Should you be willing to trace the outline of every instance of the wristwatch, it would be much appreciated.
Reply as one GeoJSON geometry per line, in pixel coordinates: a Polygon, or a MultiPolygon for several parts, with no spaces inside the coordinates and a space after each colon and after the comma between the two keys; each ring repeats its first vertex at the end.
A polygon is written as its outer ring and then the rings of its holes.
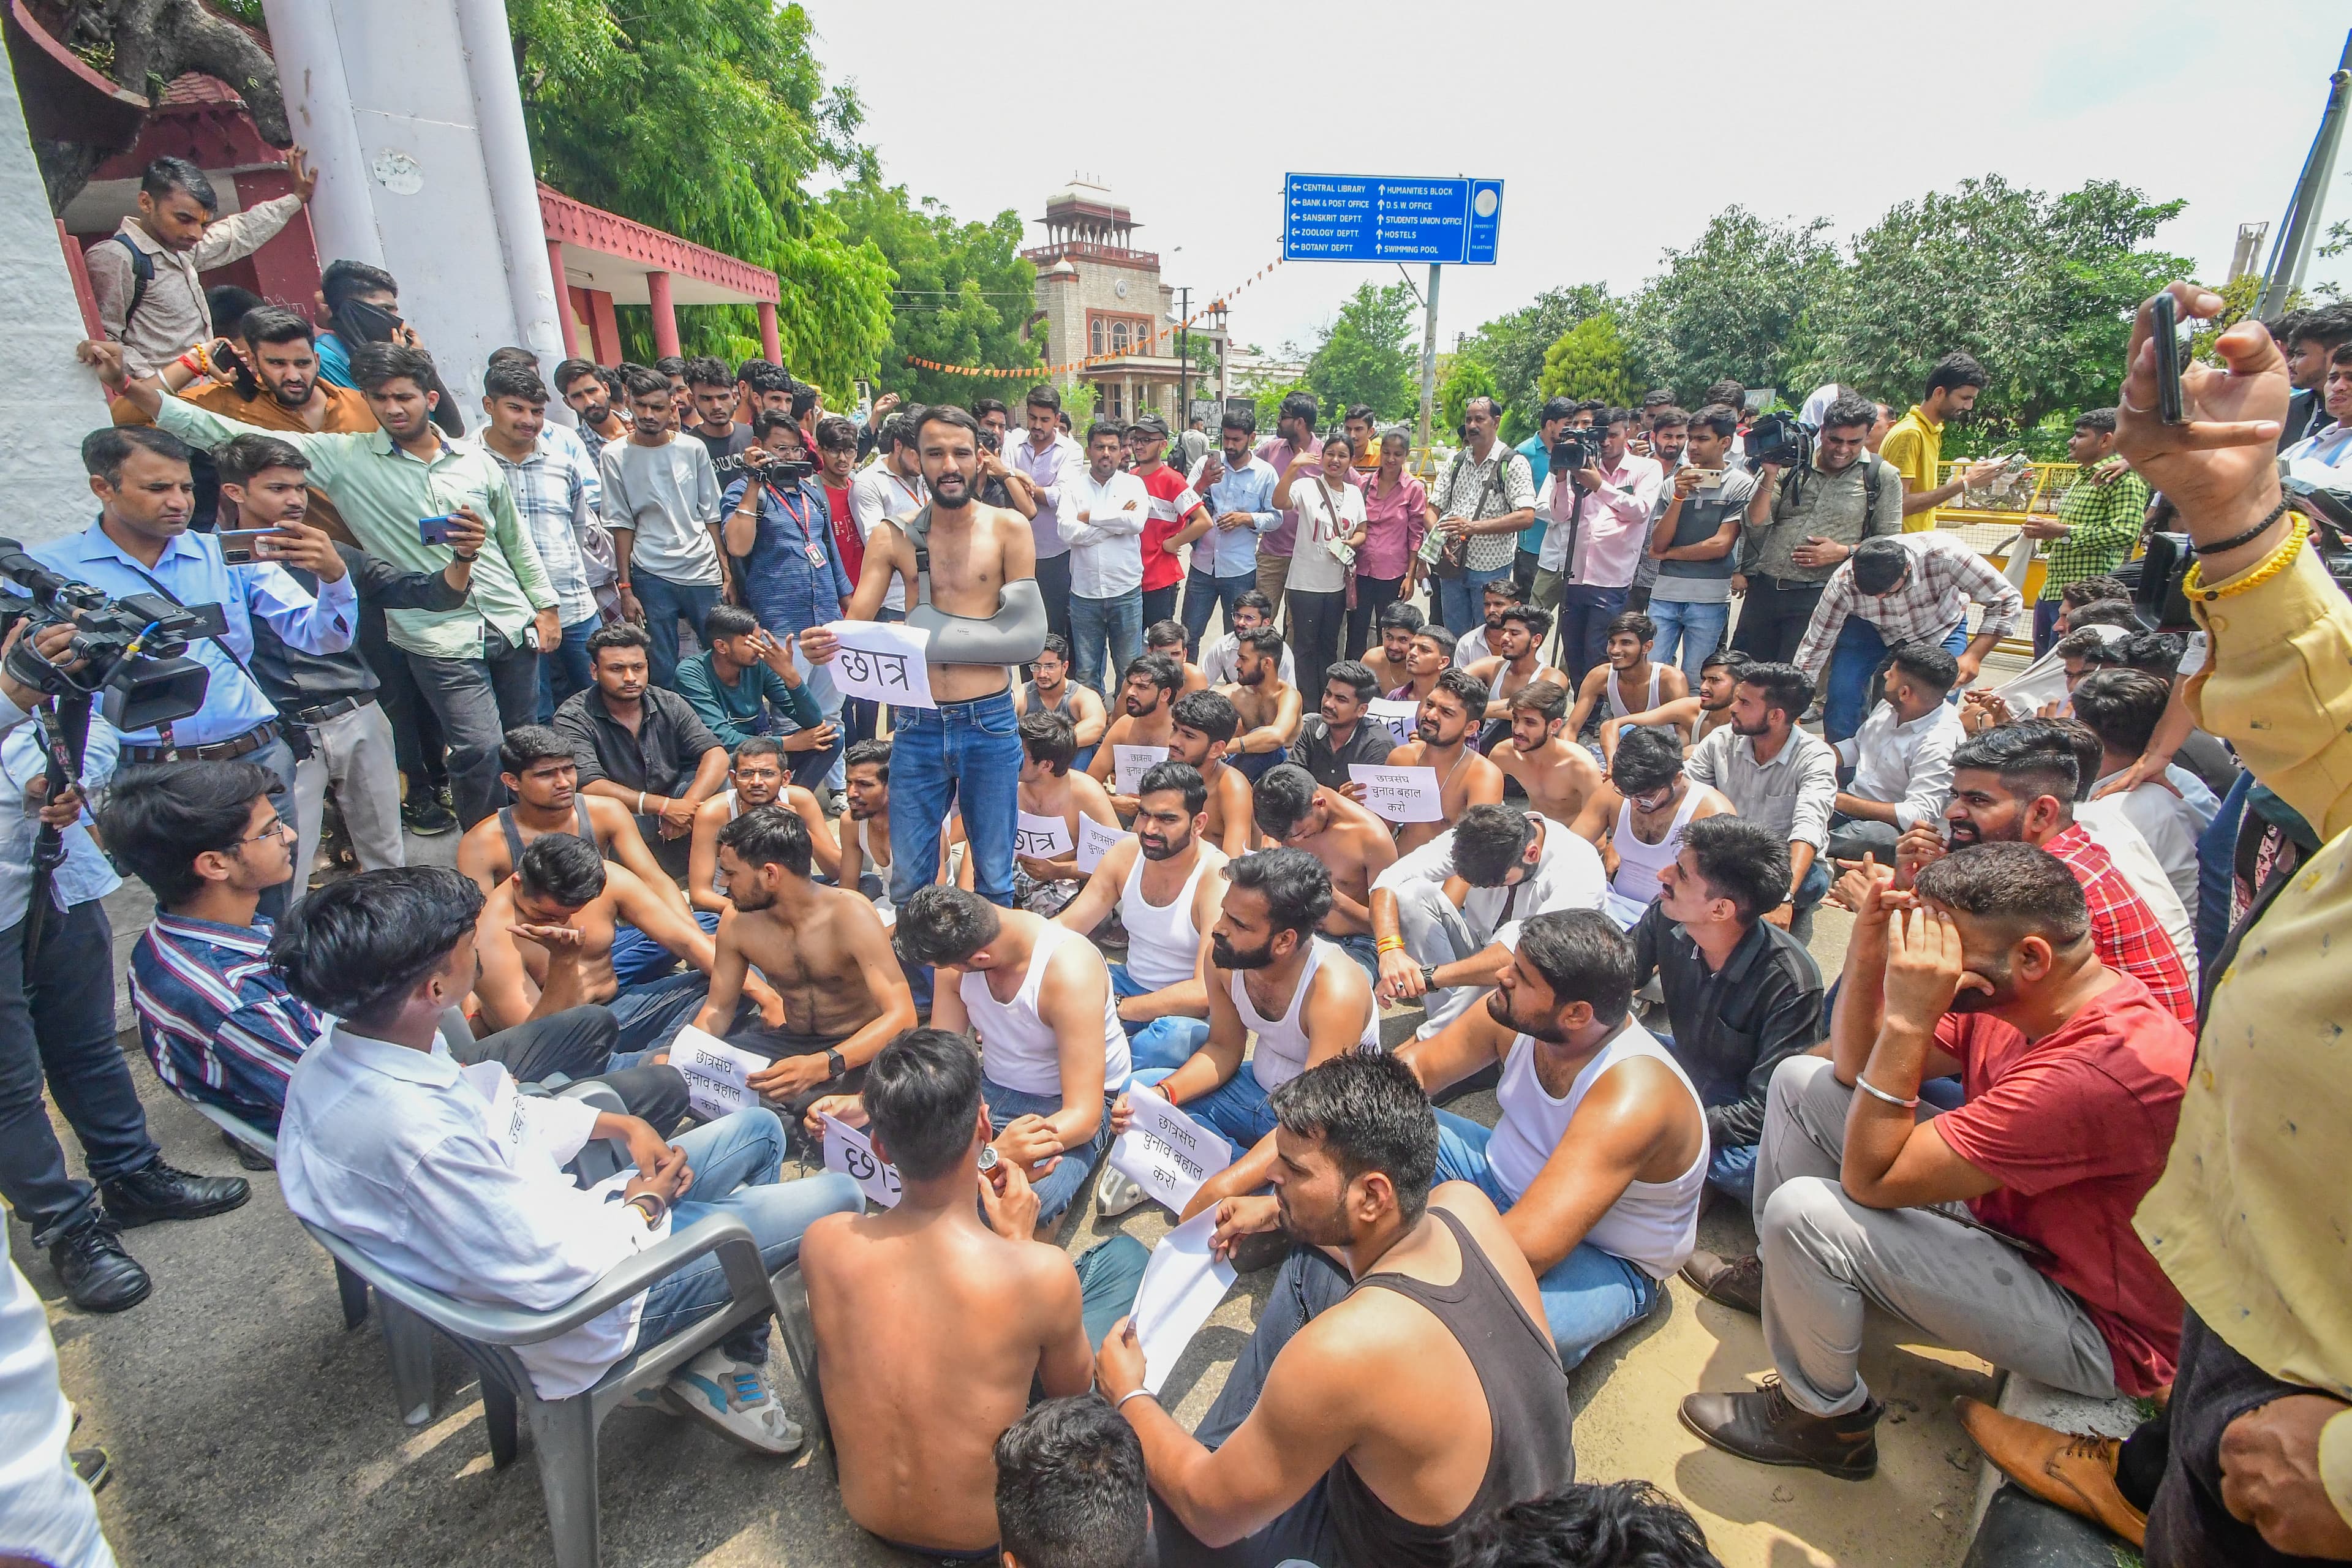
{"type": "Polygon", "coordinates": [[[1426,964],[1420,970],[1424,991],[1435,989],[1434,978],[1437,971],[1437,965],[1426,964]]]}
{"type": "Polygon", "coordinates": [[[825,1054],[829,1078],[837,1079],[846,1072],[845,1060],[838,1048],[828,1048],[825,1054]]]}

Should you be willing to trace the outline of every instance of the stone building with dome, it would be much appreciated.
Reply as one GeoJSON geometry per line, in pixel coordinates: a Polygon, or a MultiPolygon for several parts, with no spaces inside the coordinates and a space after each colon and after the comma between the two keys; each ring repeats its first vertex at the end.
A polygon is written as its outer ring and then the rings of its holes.
{"type": "MultiPolygon", "coordinates": [[[[1046,243],[1021,252],[1037,267],[1033,331],[1043,331],[1047,364],[1093,362],[1054,378],[1065,386],[1083,378],[1094,386],[1097,415],[1115,420],[1130,420],[1147,410],[1160,412],[1176,430],[1185,427],[1180,404],[1185,363],[1178,351],[1179,291],[1161,280],[1160,255],[1134,245],[1135,222],[1128,207],[1115,201],[1107,184],[1076,177],[1049,198],[1042,220],[1046,243]]],[[[1201,316],[1189,330],[1192,342],[1210,342],[1222,366],[1225,350],[1223,313],[1208,310],[1211,300],[1195,289],[1191,308],[1201,316]]],[[[1225,390],[1213,374],[1206,382],[1196,371],[1190,384],[1194,403],[1221,401],[1225,390]]]]}

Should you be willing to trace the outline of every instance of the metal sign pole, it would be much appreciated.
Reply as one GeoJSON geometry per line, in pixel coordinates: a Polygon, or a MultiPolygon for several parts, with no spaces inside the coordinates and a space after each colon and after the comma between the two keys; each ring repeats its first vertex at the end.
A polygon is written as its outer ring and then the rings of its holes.
{"type": "Polygon", "coordinates": [[[1435,393],[1435,360],[1441,265],[1433,262],[1429,265],[1425,302],[1425,321],[1421,365],[1421,384],[1415,450],[1424,453],[1429,449],[1435,393]]]}

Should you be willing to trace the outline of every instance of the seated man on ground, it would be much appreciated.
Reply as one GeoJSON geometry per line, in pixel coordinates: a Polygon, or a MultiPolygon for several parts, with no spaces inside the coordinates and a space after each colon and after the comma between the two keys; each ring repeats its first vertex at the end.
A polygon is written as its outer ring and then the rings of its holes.
{"type": "Polygon", "coordinates": [[[1669,725],[1676,730],[1687,751],[1716,729],[1729,723],[1737,684],[1754,659],[1745,653],[1721,648],[1704,661],[1697,688],[1688,695],[1647,710],[1601,719],[1600,735],[1604,765],[1612,759],[1621,737],[1632,729],[1669,725]]]}
{"type": "MultiPolygon", "coordinates": [[[[593,1002],[610,1007],[621,1028],[614,1050],[631,1067],[645,1054],[659,1051],[702,1005],[717,963],[714,939],[624,867],[604,863],[592,844],[569,834],[550,834],[527,847],[513,875],[482,903],[477,947],[481,969],[474,991],[485,1026],[501,1030],[593,1002]],[[625,921],[689,966],[677,974],[625,986],[615,978],[611,960],[617,928],[625,921]]],[[[767,984],[751,977],[743,987],[771,1027],[785,1022],[782,1002],[767,984]]]]}
{"type": "Polygon", "coordinates": [[[1855,1363],[1866,1305],[1874,1301],[1951,1347],[2069,1392],[2097,1399],[2158,1394],[2172,1379],[2182,1321],[2182,1301],[2131,1226],[2132,1215],[2166,1164],[2195,1047],[2189,1032],[2135,979],[2100,963],[2080,884],[2056,857],[2026,844],[1982,844],[1924,867],[1907,895],[1874,875],[1860,898],[1826,1057],[1792,1056],[1772,1076],[1754,1182],[1759,1254],[1734,1261],[1696,1254],[1685,1278],[1716,1301],[1760,1315],[1780,1379],[1760,1392],[1693,1394],[1682,1403],[1683,1424],[1711,1445],[1740,1457],[1857,1479],[1875,1473],[1874,1427],[1882,1413],[1855,1363]],[[1959,1109],[1919,1117],[1921,1082],[1958,1072],[1967,1094],[1959,1109]],[[1964,1200],[1970,1222],[1937,1210],[1964,1200]]]}
{"type": "Polygon", "coordinates": [[[844,888],[854,889],[874,903],[887,925],[894,913],[887,896],[891,858],[888,814],[891,742],[871,739],[853,744],[845,754],[842,813],[833,826],[842,867],[836,879],[844,888]]]}
{"type": "Polygon", "coordinates": [[[679,693],[650,684],[649,639],[644,629],[625,622],[602,627],[587,639],[593,684],[567,699],[555,712],[552,727],[570,745],[578,767],[579,789],[621,802],[633,812],[643,837],[667,871],[677,877],[687,870],[695,811],[725,784],[728,751],[679,693]]]}
{"type": "Polygon", "coordinates": [[[1328,667],[1318,712],[1304,717],[1292,759],[1324,786],[1343,791],[1352,783],[1351,766],[1384,764],[1396,744],[1388,727],[1368,714],[1368,705],[1381,694],[1377,677],[1362,663],[1345,658],[1328,667]]]}
{"type": "Polygon", "coordinates": [[[1734,814],[1730,801],[1712,786],[1693,783],[1685,772],[1681,747],[1670,730],[1643,730],[1628,734],[1619,747],[1608,781],[1594,796],[1580,831],[1599,830],[1603,864],[1610,876],[1611,910],[1628,929],[1658,899],[1665,868],[1672,864],[1684,834],[1692,822],[1734,814]]]}
{"type": "MultiPolygon", "coordinates": [[[[2158,861],[2193,925],[2200,907],[2198,843],[2221,805],[2200,781],[2177,766],[2108,797],[2114,810],[2139,831],[2158,861]]],[[[2073,716],[2097,737],[2102,751],[2094,791],[2121,780],[2148,748],[2171,697],[2167,682],[2132,669],[2100,669],[2086,677],[2074,690],[2073,716]]]]}
{"type": "Polygon", "coordinates": [[[1684,1506],[1645,1480],[1575,1484],[1545,1497],[1511,1503],[1465,1533],[1454,1552],[1454,1568],[1723,1568],[1707,1546],[1704,1531],[1684,1506]]]}
{"type": "Polygon", "coordinates": [[[1408,664],[1413,637],[1428,623],[1419,607],[1400,600],[1382,606],[1377,616],[1378,644],[1362,653],[1362,663],[1373,673],[1379,692],[1391,691],[1412,679],[1408,664]]]}
{"type": "Polygon", "coordinates": [[[995,1507],[1003,1568],[1139,1568],[1150,1560],[1151,1508],[1143,1451],[1132,1427],[1090,1390],[1075,1396],[1040,1402],[1007,1429],[995,1442],[995,1507]]]}
{"type": "Polygon", "coordinates": [[[1227,760],[1240,728],[1240,714],[1232,700],[1218,691],[1203,691],[1180,695],[1171,710],[1171,759],[1196,770],[1206,789],[1206,836],[1228,858],[1247,852],[1254,845],[1252,779],[1227,760]]]}
{"type": "Polygon", "coordinates": [[[1095,749],[1104,738],[1109,721],[1102,696],[1090,688],[1077,685],[1070,679],[1070,649],[1066,639],[1050,632],[1039,655],[1031,664],[1032,679],[1013,689],[1016,715],[1024,717],[1032,712],[1055,712],[1072,721],[1079,752],[1074,765],[1083,771],[1091,761],[1095,749]]]}
{"type": "MultiPolygon", "coordinates": [[[[1118,751],[1121,747],[1139,747],[1165,752],[1171,742],[1173,731],[1172,706],[1182,685],[1182,666],[1168,654],[1146,653],[1129,662],[1119,694],[1120,715],[1113,720],[1087,772],[1108,790],[1115,786],[1118,751]]],[[[1113,805],[1124,814],[1132,814],[1132,798],[1113,793],[1113,805]]]]}
{"type": "MultiPolygon", "coordinates": [[[[1232,613],[1232,626],[1218,641],[1202,649],[1199,666],[1206,686],[1212,688],[1232,684],[1238,679],[1239,646],[1244,634],[1255,630],[1274,628],[1278,616],[1273,600],[1265,594],[1254,589],[1245,591],[1236,598],[1232,613]]],[[[1294,657],[1286,646],[1279,651],[1279,680],[1286,685],[1295,685],[1297,679],[1294,657]]]]}
{"type": "Polygon", "coordinates": [[[1302,717],[1302,699],[1286,671],[1291,655],[1271,625],[1239,633],[1233,683],[1218,689],[1235,708],[1242,732],[1228,747],[1229,763],[1252,782],[1270,767],[1288,760],[1288,748],[1297,737],[1302,717]]]}
{"type": "Polygon", "coordinates": [[[813,882],[811,831],[801,818],[772,805],[754,807],[717,831],[717,867],[732,908],[718,930],[716,963],[696,1026],[770,1059],[772,1067],[748,1076],[747,1085],[782,1111],[788,1133],[797,1129],[810,1104],[824,1094],[856,1092],[867,1064],[885,1044],[916,1024],[910,988],[877,915],[861,895],[813,882]],[[781,999],[782,1020],[730,1034],[747,976],[754,967],[781,999]]]}
{"type": "MultiPolygon", "coordinates": [[[[464,997],[473,978],[480,890],[452,868],[414,868],[368,872],[328,886],[299,902],[271,942],[268,958],[295,995],[340,1022],[294,1068],[279,1131],[278,1172],[287,1206],[298,1217],[334,1233],[397,1277],[469,1303],[534,1312],[551,1312],[592,1289],[614,1268],[708,1217],[729,1216],[749,1226],[767,1271],[790,1264],[808,1225],[828,1214],[857,1211],[863,1195],[847,1177],[833,1173],[778,1185],[783,1130],[767,1110],[739,1111],[668,1143],[647,1123],[572,1099],[515,1097],[504,1069],[463,1069],[436,1045],[441,1016],[464,997]],[[564,1167],[592,1138],[623,1141],[636,1168],[583,1192],[564,1167]]],[[[725,1307],[733,1296],[720,1257],[708,1253],[580,1327],[516,1350],[541,1399],[562,1399],[589,1390],[621,1361],[677,1335],[725,1307]]],[[[680,1367],[661,1390],[664,1407],[698,1417],[753,1451],[779,1456],[797,1449],[803,1436],[777,1401],[766,1373],[770,1317],[749,1321],[680,1367]]]]}
{"type": "Polygon", "coordinates": [[[718,837],[726,826],[755,809],[774,805],[802,821],[810,834],[813,875],[837,881],[840,869],[840,847],[814,794],[799,784],[787,783],[786,759],[776,737],[757,734],[745,740],[735,752],[729,770],[730,787],[705,802],[696,814],[687,891],[707,930],[716,930],[715,918],[730,907],[719,864],[718,837]]]}
{"type": "Polygon", "coordinates": [[[789,757],[794,783],[812,788],[821,784],[829,770],[840,731],[824,721],[817,701],[795,666],[792,635],[779,642],[748,609],[724,604],[715,606],[702,623],[703,651],[677,664],[675,689],[730,754],[753,736],[775,736],[789,757]]]}
{"type": "Polygon", "coordinates": [[[1741,671],[1736,685],[1729,723],[1712,731],[1685,759],[1685,771],[1692,781],[1717,787],[1740,816],[1763,824],[1782,836],[1790,847],[1790,884],[1780,904],[1764,917],[1804,942],[1810,942],[1817,907],[1833,880],[1832,869],[1822,858],[1836,794],[1836,755],[1830,744],[1798,723],[1811,696],[1811,683],[1792,664],[1758,660],[1741,671]]]}
{"type": "Polygon", "coordinates": [[[1493,1130],[1440,1110],[1440,1179],[1472,1182],[1491,1198],[1538,1283],[1547,1322],[1563,1364],[1572,1368],[1594,1349],[1652,1311],[1696,1246],[1699,1204],[1710,1164],[1707,1121],[1695,1088],[1671,1053],[1631,1017],[1634,969],[1633,944],[1602,913],[1567,910],[1524,921],[1513,952],[1504,954],[1486,1002],[1399,1053],[1430,1094],[1499,1063],[1498,1120],[1493,1130]]]}
{"type": "Polygon", "coordinates": [[[1591,835],[1584,825],[1586,815],[1603,782],[1588,749],[1565,734],[1569,688],[1559,680],[1535,680],[1518,689],[1507,704],[1508,729],[1486,754],[1504,775],[1507,799],[1514,784],[1535,808],[1551,820],[1591,835]]]}
{"type": "Polygon", "coordinates": [[[1144,633],[1144,649],[1146,653],[1164,654],[1179,662],[1184,671],[1184,680],[1179,695],[1209,689],[1211,682],[1205,670],[1187,658],[1189,641],[1181,620],[1163,619],[1148,625],[1144,633]]]}
{"type": "Polygon", "coordinates": [[[1390,700],[1421,701],[1433,689],[1440,674],[1454,667],[1454,658],[1457,642],[1453,631],[1440,625],[1429,624],[1412,633],[1404,662],[1404,678],[1386,691],[1390,700]]]}
{"type": "Polygon", "coordinates": [[[1652,658],[1656,634],[1654,623],[1640,611],[1626,611],[1612,618],[1607,627],[1605,663],[1587,673],[1577,688],[1578,697],[1570,716],[1568,733],[1580,739],[1602,718],[1628,719],[1635,713],[1648,712],[1689,695],[1688,680],[1677,666],[1652,658]]]}
{"type": "Polygon", "coordinates": [[[1784,1058],[1811,1049],[1822,1037],[1823,980],[1811,954],[1785,931],[1760,918],[1787,888],[1787,846],[1759,825],[1723,814],[1692,822],[1659,875],[1664,891],[1633,928],[1635,987],[1659,981],[1671,1029],[1662,1042],[1680,1063],[1706,1110],[1711,1153],[1708,1183],[1743,1205],[1751,1204],[1759,1142],[1771,1075],[1784,1058]]]}
{"type": "MultiPolygon", "coordinates": [[[[184,1097],[227,1111],[263,1131],[275,1132],[293,1066],[326,1034],[326,1020],[286,986],[262,958],[276,928],[257,911],[261,892],[292,876],[291,837],[268,799],[276,779],[268,770],[244,762],[188,762],[123,770],[111,784],[99,828],[117,863],[149,885],[159,911],[131,952],[129,985],[144,1047],[163,1083],[184,1097]]],[[[446,1043],[460,1065],[498,1060],[523,1083],[560,1075],[575,1079],[603,1074],[618,1034],[609,1010],[589,1005],[544,1016],[478,1041],[469,1032],[446,1043]]],[[[634,1111],[666,1131],[686,1112],[684,1084],[673,1070],[656,1068],[615,1075],[612,1081],[634,1111]]]]}
{"type": "Polygon", "coordinates": [[[895,937],[903,960],[937,967],[931,1024],[951,1033],[977,1035],[982,1052],[983,1094],[994,1126],[994,1145],[1002,1157],[1021,1166],[1036,1189],[1040,1237],[1050,1237],[1108,1149],[1110,1100],[1128,1086],[1131,1056],[1104,960],[1091,942],[1075,931],[1024,910],[1000,910],[967,889],[933,885],[921,888],[899,911],[895,937]]]}
{"type": "Polygon", "coordinates": [[[1598,852],[1590,842],[1538,814],[1491,803],[1473,807],[1440,837],[1398,859],[1374,880],[1370,905],[1381,972],[1379,989],[1384,1003],[1421,997],[1427,1014],[1419,1034],[1428,1038],[1466,1011],[1508,962],[1523,922],[1533,915],[1576,909],[1601,910],[1605,904],[1606,881],[1598,852]]]}
{"type": "Polygon", "coordinates": [[[1958,675],[1957,660],[1941,647],[1922,641],[1898,644],[1890,653],[1883,676],[1883,702],[1874,705],[1853,736],[1835,744],[1846,784],[1836,795],[1827,852],[1835,860],[1853,860],[1871,852],[1882,862],[1890,861],[1901,833],[1939,818],[1950,794],[1953,753],[1966,737],[1958,709],[1945,699],[1958,675]]]}
{"type": "Polygon", "coordinates": [[[823,1107],[849,1124],[866,1128],[877,1157],[896,1166],[903,1188],[898,1205],[868,1215],[830,1216],[810,1226],[801,1255],[826,1405],[835,1437],[842,1502],[854,1521],[910,1555],[991,1563],[1001,1533],[995,1506],[997,1435],[1019,1417],[1037,1388],[1050,1400],[1087,1394],[1092,1378],[1091,1350],[1132,1303],[1150,1254],[1138,1240],[1118,1235],[1076,1258],[1033,1238],[1037,1201],[1024,1173],[1008,1160],[980,1169],[991,1134],[978,1059],[963,1037],[929,1027],[901,1033],[875,1056],[860,1094],[823,1107]]]}
{"type": "Polygon", "coordinates": [[[1526,595],[1513,578],[1506,576],[1486,584],[1479,594],[1481,618],[1475,626],[1452,627],[1457,637],[1453,658],[1456,668],[1465,668],[1490,658],[1501,650],[1496,646],[1507,611],[1527,602],[1526,595]]]}
{"type": "Polygon", "coordinates": [[[1131,1066],[1171,1068],[1190,1058],[1207,1036],[1209,1005],[1199,970],[1202,934],[1215,923],[1225,890],[1226,856],[1204,837],[1206,790],[1197,772],[1180,761],[1155,764],[1139,784],[1134,831],[1107,851],[1079,894],[1059,916],[1057,923],[1090,937],[1115,909],[1128,937],[1127,959],[1108,968],[1118,1013],[1129,1038],[1131,1066]]]}
{"type": "MultiPolygon", "coordinates": [[[[1429,844],[1475,805],[1501,803],[1505,778],[1496,764],[1476,752],[1475,743],[1486,700],[1486,687],[1464,670],[1440,669],[1430,690],[1420,698],[1416,719],[1416,739],[1394,749],[1388,761],[1388,766],[1428,768],[1436,773],[1440,793],[1442,820],[1400,823],[1395,830],[1399,853],[1409,853],[1429,844]]],[[[1427,638],[1426,629],[1417,640],[1427,638]]]]}
{"type": "Polygon", "coordinates": [[[1490,697],[1485,718],[1491,730],[1482,737],[1482,751],[1500,738],[1510,712],[1510,698],[1534,682],[1548,682],[1567,689],[1575,684],[1567,673],[1541,662],[1541,640],[1552,626],[1549,611],[1516,602],[1504,610],[1500,626],[1491,636],[1492,653],[1463,666],[1473,675],[1489,685],[1490,697]]]}
{"type": "MultiPolygon", "coordinates": [[[[1233,863],[1224,908],[1215,924],[1204,966],[1211,1023],[1197,1052],[1173,1068],[1139,1072],[1135,1079],[1202,1119],[1237,1147],[1234,1163],[1205,1182],[1185,1209],[1188,1217],[1228,1197],[1263,1192],[1276,1157],[1268,1095],[1302,1072],[1349,1049],[1380,1047],[1379,1021],[1370,983],[1313,931],[1329,907],[1330,881],[1319,863],[1301,850],[1282,848],[1255,852],[1233,863]],[[1256,1042],[1246,1071],[1242,1058],[1249,1037],[1256,1042]]],[[[1142,1199],[1137,1184],[1119,1177],[1104,1182],[1103,1209],[1115,1215],[1142,1199]]],[[[1130,1110],[1123,1095],[1113,1108],[1114,1132],[1125,1131],[1130,1110]]]]}
{"type": "Polygon", "coordinates": [[[1286,1560],[1421,1568],[1448,1563],[1455,1539],[1507,1500],[1544,1495],[1574,1479],[1567,1379],[1542,1321],[1542,1298],[1514,1238],[1484,1194],[1464,1183],[1432,1190],[1439,1141],[1428,1100],[1405,1065],[1384,1054],[1349,1052],[1301,1074],[1276,1092],[1275,1196],[1228,1199],[1221,1205],[1216,1247],[1227,1251],[1244,1235],[1279,1228],[1296,1246],[1272,1289],[1273,1301],[1207,1415],[1190,1436],[1143,1386],[1144,1361],[1130,1321],[1107,1340],[1097,1360],[1097,1387],[1140,1436],[1154,1500],[1155,1537],[1163,1568],[1209,1563],[1265,1568],[1286,1560]]]}
{"type": "MultiPolygon", "coordinates": [[[[1064,714],[1041,710],[1020,719],[1018,726],[1023,750],[1016,807],[1022,816],[1058,822],[1068,847],[1052,857],[1025,852],[1017,837],[1013,897],[1017,906],[1051,918],[1078,895],[1087,875],[1077,869],[1077,841],[1082,817],[1118,831],[1122,826],[1107,789],[1092,776],[1072,771],[1077,749],[1073,724],[1064,714]]],[[[963,886],[971,884],[971,860],[968,855],[959,879],[963,886]]]]}
{"type": "Polygon", "coordinates": [[[1374,983],[1379,976],[1379,956],[1372,932],[1370,901],[1372,880],[1396,860],[1396,843],[1389,826],[1341,788],[1318,784],[1307,769],[1294,763],[1269,770],[1254,789],[1255,826],[1274,845],[1305,850],[1322,863],[1332,885],[1331,907],[1318,931],[1358,963],[1374,983]]]}

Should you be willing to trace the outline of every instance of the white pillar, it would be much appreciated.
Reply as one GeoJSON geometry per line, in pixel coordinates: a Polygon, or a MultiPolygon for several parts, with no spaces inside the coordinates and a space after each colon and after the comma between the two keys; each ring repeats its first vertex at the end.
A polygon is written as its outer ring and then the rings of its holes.
{"type": "Polygon", "coordinates": [[[511,304],[520,331],[517,342],[541,355],[542,373],[550,376],[564,353],[558,310],[564,308],[551,268],[529,141],[514,69],[511,38],[504,0],[457,0],[458,20],[465,47],[492,201],[496,211],[511,304]]]}
{"type": "Polygon", "coordinates": [[[309,212],[320,265],[335,259],[348,259],[379,267],[386,265],[371,193],[374,190],[352,113],[352,100],[333,7],[318,0],[264,0],[265,16],[293,134],[308,150],[319,181],[309,212]]]}

